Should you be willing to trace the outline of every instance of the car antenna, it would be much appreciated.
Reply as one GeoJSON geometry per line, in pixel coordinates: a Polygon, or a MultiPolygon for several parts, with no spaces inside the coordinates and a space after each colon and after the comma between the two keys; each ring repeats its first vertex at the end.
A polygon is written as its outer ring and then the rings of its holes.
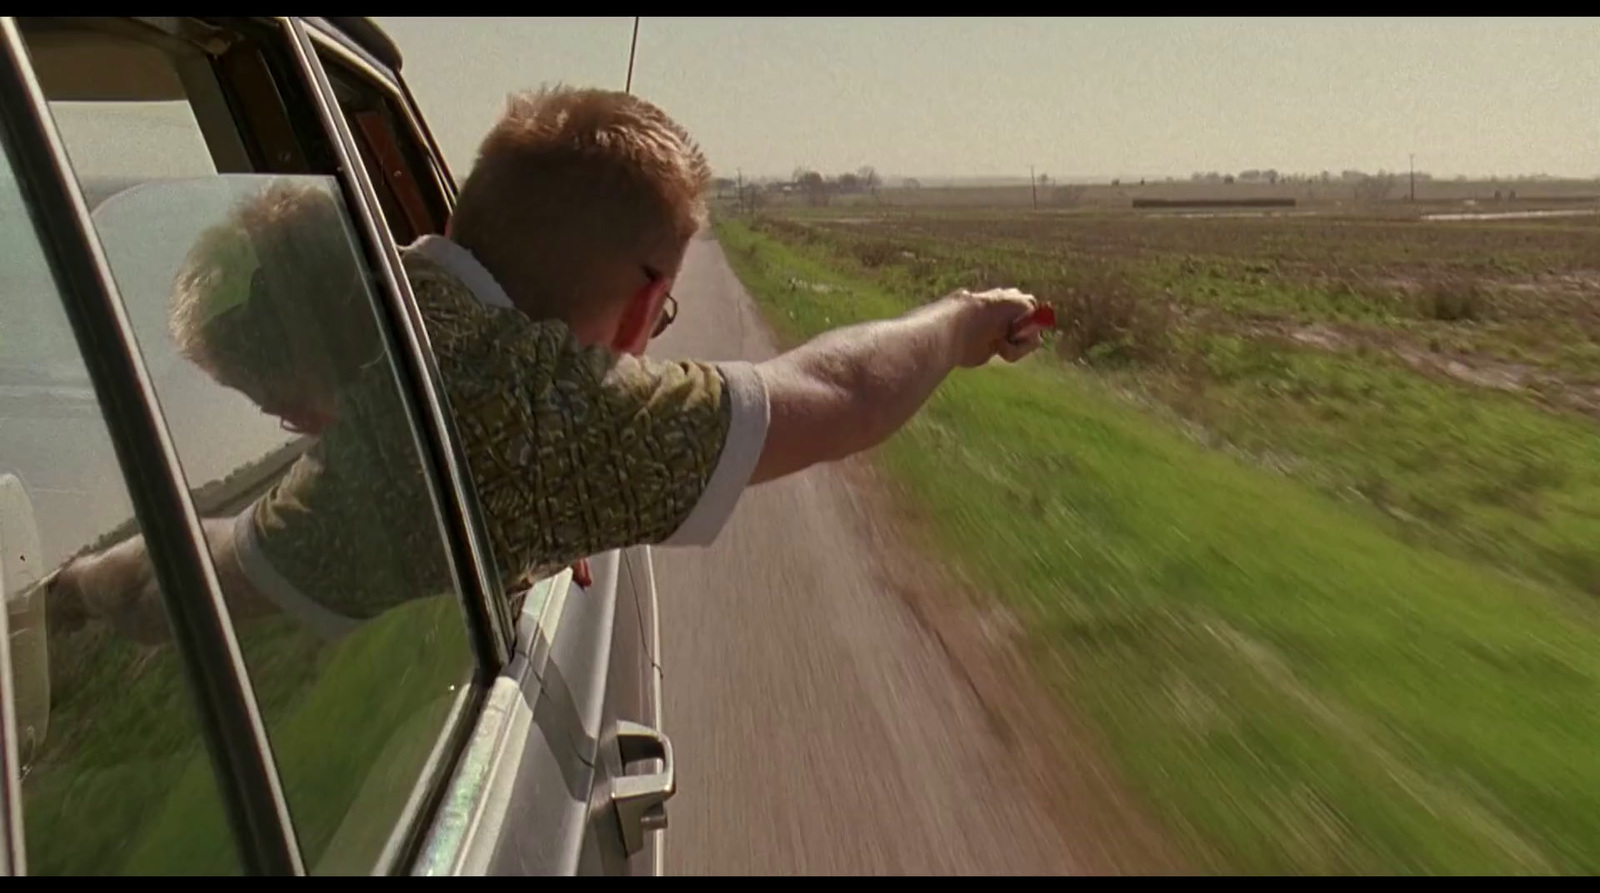
{"type": "Polygon", "coordinates": [[[640,17],[635,15],[634,19],[627,74],[625,92],[631,94],[631,83],[634,65],[640,17]]]}

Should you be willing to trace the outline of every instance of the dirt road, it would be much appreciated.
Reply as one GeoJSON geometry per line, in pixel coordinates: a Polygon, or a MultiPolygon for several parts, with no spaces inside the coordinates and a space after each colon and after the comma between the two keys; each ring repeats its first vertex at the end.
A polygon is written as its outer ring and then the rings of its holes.
{"type": "MultiPolygon", "coordinates": [[[[655,563],[661,602],[666,727],[678,755],[680,792],[671,803],[665,867],[669,874],[996,873],[1068,873],[1108,871],[1047,807],[1017,754],[948,650],[885,580],[885,548],[895,548],[877,510],[865,508],[859,474],[849,467],[825,467],[748,491],[720,540],[709,550],[656,550],[655,563]]],[[[674,293],[683,304],[677,322],[653,350],[666,357],[762,359],[773,354],[774,344],[715,241],[696,239],[674,293]]]]}

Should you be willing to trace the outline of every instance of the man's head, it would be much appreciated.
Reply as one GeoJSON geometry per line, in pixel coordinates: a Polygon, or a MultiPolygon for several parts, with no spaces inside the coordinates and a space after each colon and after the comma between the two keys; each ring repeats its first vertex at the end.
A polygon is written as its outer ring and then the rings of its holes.
{"type": "Polygon", "coordinates": [[[364,274],[350,240],[339,200],[316,186],[278,183],[239,204],[225,221],[205,231],[192,246],[177,276],[168,323],[180,352],[223,385],[238,390],[294,430],[314,434],[328,427],[336,413],[338,392],[380,356],[381,341],[373,316],[364,274]]]}
{"type": "Polygon", "coordinates": [[[480,145],[477,162],[464,184],[448,231],[452,239],[470,251],[500,282],[519,309],[537,319],[558,319],[567,323],[581,341],[631,353],[641,353],[670,301],[670,289],[692,236],[705,221],[704,191],[711,176],[704,156],[685,131],[654,105],[624,93],[559,87],[511,96],[504,114],[480,145]]]}

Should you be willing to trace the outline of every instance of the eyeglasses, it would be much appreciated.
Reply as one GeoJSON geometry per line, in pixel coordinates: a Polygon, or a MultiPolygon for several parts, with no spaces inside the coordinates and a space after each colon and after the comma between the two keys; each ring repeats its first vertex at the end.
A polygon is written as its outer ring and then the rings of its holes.
{"type": "MultiPolygon", "coordinates": [[[[652,339],[660,337],[663,333],[674,321],[678,311],[678,303],[675,297],[668,290],[663,305],[663,312],[656,324],[651,336],[652,339]]],[[[666,278],[648,266],[642,266],[643,271],[652,283],[666,278]]]]}

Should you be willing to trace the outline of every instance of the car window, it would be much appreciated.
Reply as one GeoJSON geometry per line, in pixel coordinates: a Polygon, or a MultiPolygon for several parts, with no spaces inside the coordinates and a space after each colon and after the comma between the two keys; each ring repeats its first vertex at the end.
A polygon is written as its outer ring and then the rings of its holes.
{"type": "Polygon", "coordinates": [[[342,209],[336,184],[325,178],[231,175],[147,185],[114,197],[93,216],[119,287],[130,307],[153,306],[168,313],[132,313],[142,350],[167,366],[154,383],[200,512],[209,519],[234,518],[231,534],[247,583],[273,602],[267,616],[244,618],[227,574],[224,581],[309,867],[328,852],[343,868],[369,869],[381,852],[461,685],[469,682],[472,660],[445,553],[388,357],[373,315],[372,289],[345,216],[331,235],[260,237],[253,269],[221,272],[243,281],[238,326],[204,330],[202,317],[174,315],[178,270],[198,252],[205,232],[264,202],[261,215],[290,214],[281,204],[302,201],[342,209]],[[291,414],[302,406],[332,417],[320,431],[291,414]]]}
{"type": "Polygon", "coordinates": [[[435,170],[429,154],[419,144],[391,96],[325,49],[319,55],[376,192],[393,236],[400,245],[408,244],[421,234],[442,234],[448,215],[447,205],[434,178],[435,170]]]}
{"type": "MultiPolygon", "coordinates": [[[[88,56],[70,80],[40,78],[58,116],[88,95],[117,110],[87,128],[61,130],[84,191],[97,187],[92,216],[208,538],[266,728],[306,866],[312,873],[364,873],[374,870],[411,813],[418,784],[433,776],[432,754],[472,679],[474,660],[430,485],[378,309],[376,289],[336,181],[324,176],[240,173],[242,137],[225,105],[205,99],[217,84],[213,67],[189,65],[189,48],[151,40],[180,77],[181,94],[155,91],[154,63],[133,53],[88,56]],[[138,76],[153,82],[142,93],[127,86],[138,76]],[[151,94],[182,107],[146,105],[151,94]]],[[[203,870],[229,871],[228,865],[207,855],[226,844],[226,827],[168,812],[153,832],[203,870]]],[[[74,33],[93,43],[103,35],[69,29],[52,32],[48,52],[65,53],[74,33]]],[[[187,797],[196,777],[185,776],[173,795],[187,797]]]]}
{"type": "Polygon", "coordinates": [[[36,26],[27,29],[27,40],[35,72],[46,95],[54,119],[91,208],[128,186],[154,179],[214,173],[219,169],[208,141],[216,145],[225,169],[246,169],[239,143],[220,97],[219,87],[201,50],[174,45],[159,47],[124,32],[36,26]]]}
{"type": "MultiPolygon", "coordinates": [[[[4,584],[22,777],[22,814],[29,872],[43,875],[236,873],[239,866],[178,657],[168,644],[144,645],[120,636],[103,620],[76,625],[39,583],[49,571],[76,554],[124,540],[139,533],[113,446],[43,250],[31,226],[15,174],[8,164],[0,168],[0,215],[13,224],[0,229],[0,484],[0,536],[4,536],[4,584]],[[173,828],[209,829],[203,858],[173,828]]],[[[150,600],[150,623],[164,628],[166,619],[159,596],[150,600]]]]}

